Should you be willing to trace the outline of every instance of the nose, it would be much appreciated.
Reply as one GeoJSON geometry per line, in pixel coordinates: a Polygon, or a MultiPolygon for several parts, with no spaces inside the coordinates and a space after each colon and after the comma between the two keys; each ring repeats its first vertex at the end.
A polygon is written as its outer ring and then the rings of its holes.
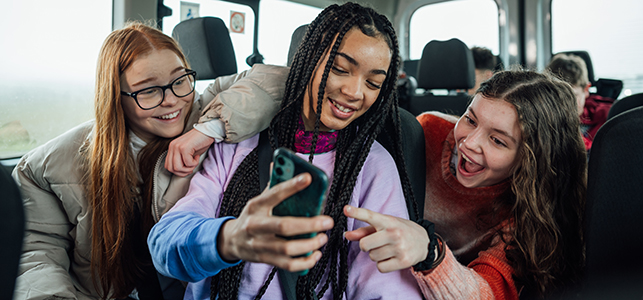
{"type": "Polygon", "coordinates": [[[166,88],[164,91],[164,98],[161,104],[161,106],[171,107],[175,105],[179,100],[179,98],[172,92],[170,88],[166,88]]]}
{"type": "Polygon", "coordinates": [[[477,130],[473,130],[468,134],[464,140],[463,139],[462,145],[469,150],[477,153],[481,153],[482,151],[482,143],[484,142],[484,138],[482,134],[477,130]]]}
{"type": "Polygon", "coordinates": [[[344,79],[344,81],[342,85],[341,92],[348,97],[348,100],[362,100],[364,95],[363,91],[362,80],[359,76],[350,76],[344,79]]]}

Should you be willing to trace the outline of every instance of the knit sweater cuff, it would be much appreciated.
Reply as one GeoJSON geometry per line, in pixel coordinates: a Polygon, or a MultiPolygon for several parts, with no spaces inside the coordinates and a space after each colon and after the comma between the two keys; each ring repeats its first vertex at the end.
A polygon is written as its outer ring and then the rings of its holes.
{"type": "Polygon", "coordinates": [[[437,267],[443,260],[445,256],[445,252],[444,245],[442,239],[438,234],[433,231],[433,223],[431,223],[430,229],[424,226],[427,231],[430,240],[427,258],[423,261],[413,266],[413,271],[424,271],[431,270],[437,267]]]}

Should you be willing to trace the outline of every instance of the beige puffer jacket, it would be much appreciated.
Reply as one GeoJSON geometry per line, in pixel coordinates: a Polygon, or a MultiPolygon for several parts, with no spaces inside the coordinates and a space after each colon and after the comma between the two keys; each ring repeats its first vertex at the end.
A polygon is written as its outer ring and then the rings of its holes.
{"type": "MultiPolygon", "coordinates": [[[[90,270],[91,246],[91,212],[83,191],[82,180],[88,170],[82,166],[82,155],[87,148],[94,125],[94,121],[88,121],[24,155],[14,170],[12,175],[19,185],[22,194],[26,217],[26,232],[14,299],[98,299],[98,294],[93,285],[90,270]]],[[[271,118],[278,110],[289,68],[256,64],[252,69],[239,74],[219,78],[207,88],[203,95],[197,95],[186,131],[190,129],[204,111],[202,121],[220,117],[226,125],[227,142],[238,142],[259,132],[267,127],[271,118]]],[[[164,168],[165,154],[158,158],[154,174],[155,183],[153,205],[153,213],[155,220],[170,209],[187,191],[192,176],[182,177],[174,176],[164,168]]]]}

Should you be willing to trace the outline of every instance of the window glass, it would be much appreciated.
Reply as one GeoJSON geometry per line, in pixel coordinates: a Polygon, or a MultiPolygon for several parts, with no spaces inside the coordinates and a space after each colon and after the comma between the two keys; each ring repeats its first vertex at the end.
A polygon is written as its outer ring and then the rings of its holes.
{"type": "Polygon", "coordinates": [[[474,46],[489,48],[494,54],[499,55],[499,27],[498,8],[494,0],[457,0],[431,4],[418,8],[411,17],[409,28],[409,51],[410,59],[420,59],[425,45],[432,40],[439,40],[444,41],[453,38],[458,38],[470,48],[474,46]]]}
{"type": "MultiPolygon", "coordinates": [[[[189,2],[177,0],[163,0],[164,5],[172,9],[172,15],[167,17],[163,18],[163,32],[171,36],[174,28],[181,20],[194,17],[204,17],[208,16],[221,18],[230,31],[230,37],[234,48],[237,65],[237,70],[240,72],[250,68],[245,59],[253,53],[253,42],[255,18],[253,11],[249,6],[224,1],[208,0],[190,0],[189,2]]],[[[197,84],[197,90],[202,91],[199,84],[197,84]]]]}
{"type": "Polygon", "coordinates": [[[59,135],[78,124],[93,118],[93,100],[96,64],[99,50],[105,37],[111,32],[112,20],[112,0],[68,0],[64,1],[22,0],[12,1],[3,7],[0,19],[0,35],[2,39],[0,50],[0,65],[2,69],[0,73],[0,159],[17,157],[59,135]]]}
{"type": "Polygon", "coordinates": [[[551,9],[552,37],[552,53],[567,51],[586,50],[590,55],[596,80],[602,78],[618,79],[623,81],[623,89],[619,98],[629,95],[643,92],[643,60],[640,52],[643,47],[643,19],[639,16],[643,9],[643,1],[621,0],[615,0],[607,2],[599,0],[553,0],[551,9]]]}
{"type": "Polygon", "coordinates": [[[261,31],[259,36],[258,43],[259,49],[264,58],[264,63],[278,65],[286,65],[288,53],[293,32],[300,26],[312,22],[322,10],[321,8],[280,0],[261,0],[259,8],[261,16],[259,20],[259,27],[261,31]],[[283,16],[286,12],[287,17],[283,16]]]}

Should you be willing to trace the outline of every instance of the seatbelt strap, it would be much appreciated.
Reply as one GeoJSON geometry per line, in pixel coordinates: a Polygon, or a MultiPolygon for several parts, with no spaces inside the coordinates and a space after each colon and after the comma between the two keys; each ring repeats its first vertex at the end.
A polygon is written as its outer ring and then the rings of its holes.
{"type": "Polygon", "coordinates": [[[260,133],[259,140],[257,148],[258,162],[258,169],[260,185],[260,190],[262,191],[266,188],[269,181],[270,176],[269,172],[270,168],[270,163],[272,160],[272,153],[268,135],[268,128],[260,133]]]}

